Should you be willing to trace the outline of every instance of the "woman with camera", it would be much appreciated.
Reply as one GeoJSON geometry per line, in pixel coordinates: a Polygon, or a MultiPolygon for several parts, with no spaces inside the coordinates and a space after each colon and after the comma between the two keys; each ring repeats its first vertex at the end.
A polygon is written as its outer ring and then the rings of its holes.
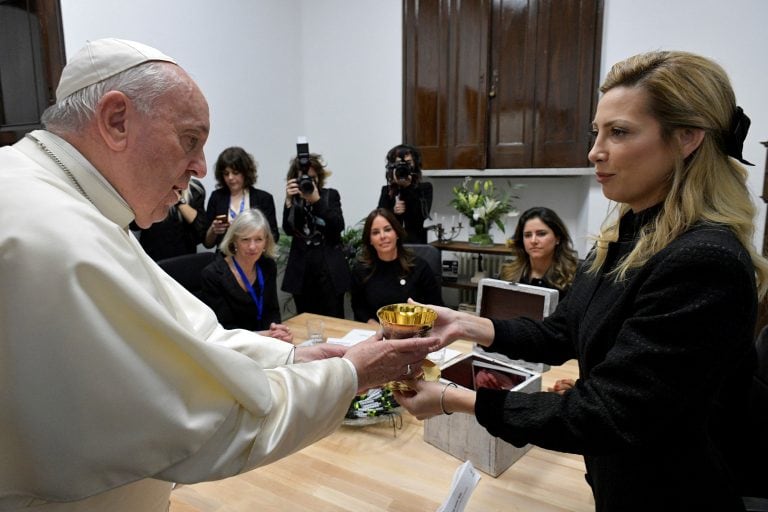
{"type": "Polygon", "coordinates": [[[407,236],[403,243],[427,243],[427,231],[423,226],[425,219],[429,218],[433,196],[432,183],[422,182],[421,163],[421,156],[419,150],[413,146],[404,144],[393,147],[387,154],[386,177],[388,184],[382,187],[378,207],[392,211],[404,229],[407,236]]]}
{"type": "Polygon", "coordinates": [[[345,226],[338,190],[324,187],[328,172],[320,154],[309,154],[292,159],[287,176],[286,193],[283,215],[283,229],[287,235],[292,236],[291,246],[283,281],[282,290],[292,294],[298,313],[308,312],[344,318],[344,295],[351,285],[350,273],[341,245],[341,234],[345,226]]]}

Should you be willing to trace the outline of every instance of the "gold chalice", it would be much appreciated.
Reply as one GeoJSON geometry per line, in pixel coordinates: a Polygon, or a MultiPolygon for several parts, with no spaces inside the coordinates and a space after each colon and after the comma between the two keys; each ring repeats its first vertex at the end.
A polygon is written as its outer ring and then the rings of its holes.
{"type": "MultiPolygon", "coordinates": [[[[423,306],[404,303],[382,306],[376,313],[383,330],[384,339],[401,339],[426,336],[431,329],[438,314],[432,309],[423,306]]],[[[437,381],[440,377],[440,368],[433,362],[425,358],[421,363],[421,368],[413,372],[410,378],[431,381],[437,381]]],[[[398,391],[407,391],[411,389],[406,382],[394,381],[386,384],[390,389],[398,391]]]]}

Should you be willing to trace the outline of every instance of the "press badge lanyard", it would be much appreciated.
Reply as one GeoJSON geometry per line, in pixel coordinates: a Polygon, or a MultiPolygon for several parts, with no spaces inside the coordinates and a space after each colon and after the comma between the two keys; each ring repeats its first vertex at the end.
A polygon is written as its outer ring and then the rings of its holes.
{"type": "Polygon", "coordinates": [[[252,286],[244,272],[233,256],[232,260],[242,280],[245,284],[249,293],[253,299],[256,305],[258,313],[257,318],[258,321],[262,321],[264,287],[264,280],[263,275],[258,263],[256,263],[257,277],[260,289],[260,293],[258,296],[252,286]]]}
{"type": "Polygon", "coordinates": [[[231,205],[229,209],[230,217],[234,220],[237,216],[238,215],[244,211],[246,193],[244,191],[240,203],[239,212],[235,212],[231,207],[231,205]]]}

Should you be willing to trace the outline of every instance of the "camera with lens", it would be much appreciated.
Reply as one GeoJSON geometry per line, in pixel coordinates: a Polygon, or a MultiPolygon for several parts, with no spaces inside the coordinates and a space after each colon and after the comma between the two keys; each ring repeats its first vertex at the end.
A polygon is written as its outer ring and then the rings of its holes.
{"type": "Polygon", "coordinates": [[[405,180],[413,173],[413,169],[408,161],[399,160],[401,161],[394,162],[388,165],[388,168],[391,174],[390,174],[393,180],[405,180]]]}
{"type": "Polygon", "coordinates": [[[300,172],[300,175],[297,180],[298,187],[302,193],[307,194],[312,193],[315,187],[314,181],[308,174],[310,166],[310,156],[307,138],[300,135],[297,140],[297,161],[300,172]]]}
{"type": "Polygon", "coordinates": [[[313,179],[309,175],[303,174],[298,178],[298,186],[301,192],[305,194],[312,193],[315,187],[313,179]]]}

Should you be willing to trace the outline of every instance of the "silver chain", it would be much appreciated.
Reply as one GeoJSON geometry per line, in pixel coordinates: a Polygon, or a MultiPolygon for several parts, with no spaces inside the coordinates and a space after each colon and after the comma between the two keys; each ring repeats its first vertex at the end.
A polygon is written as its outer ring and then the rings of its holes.
{"type": "Polygon", "coordinates": [[[41,141],[30,134],[26,134],[27,137],[36,142],[41,149],[55,162],[72,182],[76,188],[89,202],[94,203],[81,186],[77,180],[71,172],[52,150],[51,150],[41,141]]]}

